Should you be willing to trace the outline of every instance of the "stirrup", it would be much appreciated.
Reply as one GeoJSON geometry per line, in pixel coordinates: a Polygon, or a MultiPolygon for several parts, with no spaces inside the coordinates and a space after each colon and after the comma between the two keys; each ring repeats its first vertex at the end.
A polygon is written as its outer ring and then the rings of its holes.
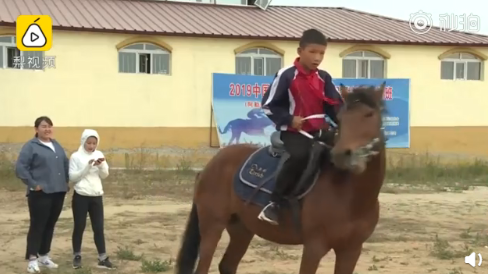
{"type": "Polygon", "coordinates": [[[264,209],[263,209],[258,216],[258,219],[262,221],[266,222],[273,225],[279,225],[279,223],[278,222],[267,218],[264,213],[264,209]]]}

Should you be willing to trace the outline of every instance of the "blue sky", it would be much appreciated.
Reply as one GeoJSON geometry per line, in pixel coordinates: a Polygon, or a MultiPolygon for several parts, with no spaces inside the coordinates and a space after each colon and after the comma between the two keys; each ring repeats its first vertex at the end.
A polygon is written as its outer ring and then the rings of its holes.
{"type": "MultiPolygon", "coordinates": [[[[363,11],[395,18],[406,20],[410,20],[410,15],[421,10],[426,13],[431,13],[434,25],[439,26],[440,22],[439,19],[441,14],[453,14],[459,16],[472,14],[480,17],[480,31],[477,33],[488,35],[488,1],[476,0],[452,1],[435,1],[417,0],[403,1],[381,0],[368,1],[360,0],[272,0],[272,5],[314,6],[344,7],[363,11]]],[[[463,26],[459,26],[458,30],[463,30],[463,26]]]]}

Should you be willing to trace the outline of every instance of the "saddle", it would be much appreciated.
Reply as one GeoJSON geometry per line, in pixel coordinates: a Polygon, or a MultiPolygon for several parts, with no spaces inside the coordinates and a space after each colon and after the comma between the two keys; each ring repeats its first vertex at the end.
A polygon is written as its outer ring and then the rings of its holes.
{"type": "MultiPolygon", "coordinates": [[[[284,198],[289,201],[293,199],[300,199],[307,194],[309,189],[313,186],[321,170],[320,169],[321,164],[328,158],[328,154],[326,150],[332,146],[328,145],[334,137],[332,131],[321,131],[314,136],[314,141],[310,150],[309,158],[304,170],[302,172],[299,180],[295,186],[284,198]]],[[[271,144],[269,148],[269,152],[272,156],[281,158],[276,174],[277,175],[281,170],[283,163],[288,159],[289,155],[286,151],[280,137],[281,133],[277,131],[272,133],[270,138],[271,144]]]]}
{"type": "MultiPolygon", "coordinates": [[[[277,131],[272,133],[270,137],[270,145],[260,148],[248,157],[236,174],[234,180],[234,188],[236,195],[247,203],[252,203],[261,207],[265,206],[270,202],[272,193],[276,185],[276,176],[280,171],[283,165],[284,161],[290,157],[286,151],[280,137],[281,133],[277,131]]],[[[301,202],[304,198],[314,186],[320,173],[321,164],[328,160],[329,154],[327,149],[333,147],[327,144],[333,144],[335,129],[331,131],[322,131],[315,136],[312,136],[314,140],[306,169],[302,172],[301,177],[293,189],[289,191],[283,199],[284,205],[291,208],[292,214],[296,229],[300,229],[299,215],[300,215],[301,202]]]]}
{"type": "MultiPolygon", "coordinates": [[[[241,167],[235,178],[235,188],[237,195],[247,202],[251,202],[258,205],[263,206],[269,203],[271,195],[276,185],[276,176],[280,171],[284,163],[290,156],[286,151],[280,137],[281,133],[277,131],[271,134],[270,139],[270,145],[259,149],[252,154],[241,167]]],[[[320,171],[320,164],[324,162],[329,153],[324,153],[327,148],[326,140],[330,134],[328,131],[314,136],[315,141],[312,146],[308,162],[305,169],[302,173],[301,178],[296,184],[294,189],[290,189],[284,200],[292,201],[301,200],[309,191],[313,186],[320,171]]]]}

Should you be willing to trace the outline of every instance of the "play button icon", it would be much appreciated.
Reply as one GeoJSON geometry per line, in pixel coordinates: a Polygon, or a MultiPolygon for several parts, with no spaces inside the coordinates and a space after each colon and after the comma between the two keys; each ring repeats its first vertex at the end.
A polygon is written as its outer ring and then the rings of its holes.
{"type": "MultiPolygon", "coordinates": [[[[33,51],[33,52],[37,51],[41,52],[48,51],[52,48],[53,38],[53,23],[51,17],[48,15],[18,15],[15,26],[16,28],[16,33],[15,37],[17,49],[21,51],[33,51]]],[[[1,56],[1,49],[0,54],[1,56]]]]}
{"type": "Polygon", "coordinates": [[[32,42],[34,42],[38,40],[39,38],[40,37],[36,34],[32,32],[30,36],[31,43],[32,42]]]}
{"type": "Polygon", "coordinates": [[[33,22],[35,23],[30,24],[22,38],[22,45],[27,48],[41,48],[45,46],[47,42],[46,36],[41,28],[37,23],[38,22],[40,18],[39,18],[33,22]]]}

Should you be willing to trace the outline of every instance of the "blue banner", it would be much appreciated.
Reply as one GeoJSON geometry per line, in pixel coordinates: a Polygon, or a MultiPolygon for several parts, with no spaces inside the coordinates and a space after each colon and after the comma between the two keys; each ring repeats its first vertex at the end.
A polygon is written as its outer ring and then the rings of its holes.
{"type": "MultiPolygon", "coordinates": [[[[213,108],[214,116],[217,126],[219,139],[221,148],[229,144],[244,143],[250,143],[262,145],[270,144],[269,136],[275,129],[275,125],[264,114],[261,109],[261,100],[263,93],[267,90],[273,79],[271,76],[257,76],[213,73],[213,108]]],[[[388,140],[387,148],[410,148],[409,109],[410,79],[333,79],[334,83],[337,87],[341,84],[350,87],[365,85],[372,85],[379,86],[386,80],[385,101],[387,112],[383,117],[383,123],[388,140]]]]}

